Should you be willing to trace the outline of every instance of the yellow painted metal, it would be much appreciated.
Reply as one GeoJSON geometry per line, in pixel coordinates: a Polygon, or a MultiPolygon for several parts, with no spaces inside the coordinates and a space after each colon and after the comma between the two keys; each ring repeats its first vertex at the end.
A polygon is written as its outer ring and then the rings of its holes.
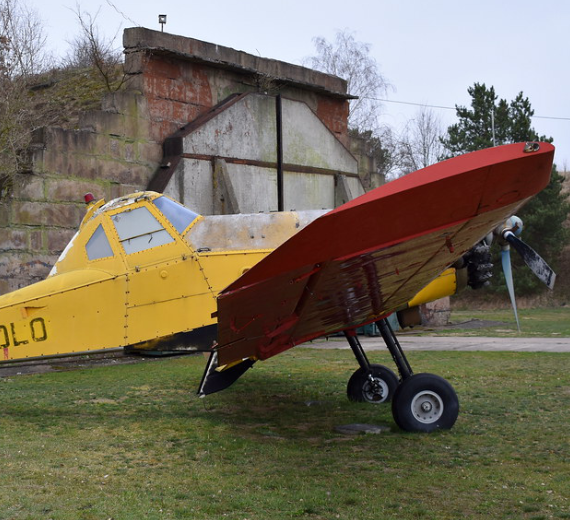
{"type": "Polygon", "coordinates": [[[109,273],[113,273],[117,274],[125,271],[125,264],[123,256],[117,253],[117,244],[110,244],[115,254],[111,256],[92,261],[89,261],[86,251],[86,243],[100,224],[109,235],[110,230],[110,226],[106,219],[101,217],[92,219],[88,222],[83,221],[80,229],[71,240],[56,263],[50,274],[50,277],[58,274],[71,272],[79,270],[100,270],[109,273]]]}
{"type": "MultiPolygon", "coordinates": [[[[233,250],[213,252],[209,249],[199,253],[151,202],[161,195],[145,191],[107,203],[103,200],[90,204],[78,231],[62,254],[46,280],[0,297],[0,359],[9,360],[101,350],[139,344],[140,348],[154,348],[161,339],[215,324],[216,297],[219,292],[270,252],[273,248],[235,250],[236,242],[232,240],[233,250]],[[145,206],[170,236],[164,244],[128,254],[123,246],[113,220],[121,218],[121,214],[145,206]],[[89,260],[87,244],[99,227],[104,231],[110,250],[103,258],[89,260]]],[[[285,225],[291,234],[298,226],[287,215],[285,225]]],[[[204,218],[198,216],[184,233],[188,235],[204,218]]],[[[225,224],[226,234],[234,232],[225,224]]],[[[272,215],[270,221],[280,220],[272,215]]],[[[264,226],[259,237],[266,232],[264,226]]]]}
{"type": "Polygon", "coordinates": [[[425,287],[408,303],[408,307],[418,306],[441,298],[455,294],[458,291],[456,271],[453,267],[445,271],[437,278],[425,287]]]}
{"type": "Polygon", "coordinates": [[[64,354],[109,348],[116,348],[124,345],[124,302],[126,287],[126,276],[111,276],[100,271],[67,273],[51,278],[27,288],[12,305],[4,306],[4,299],[0,299],[0,358],[6,360],[20,359],[32,357],[64,354]],[[101,303],[101,306],[84,304],[88,301],[101,303]]]}
{"type": "Polygon", "coordinates": [[[128,326],[127,343],[132,344],[191,330],[213,324],[215,320],[212,316],[216,309],[215,295],[211,292],[194,256],[142,268],[129,274],[129,291],[127,305],[128,326]]]}
{"type": "Polygon", "coordinates": [[[207,282],[213,293],[217,295],[220,291],[232,283],[254,265],[272,251],[270,250],[246,250],[244,251],[231,251],[216,253],[202,253],[198,255],[197,259],[202,269],[207,282]]]}
{"type": "MultiPolygon", "coordinates": [[[[153,202],[161,194],[141,192],[106,203],[102,200],[90,204],[78,231],[62,254],[46,280],[0,297],[0,359],[10,360],[93,351],[133,345],[137,348],[156,348],[159,343],[182,333],[191,332],[216,323],[216,295],[279,245],[323,212],[301,214],[289,212],[251,216],[239,215],[197,217],[182,232],[178,231],[153,202]],[[121,240],[117,225],[120,220],[128,217],[127,213],[144,207],[143,211],[159,230],[121,240]],[[104,254],[94,255],[90,246],[97,237],[104,235],[104,254]],[[140,249],[132,247],[131,240],[143,244],[140,249]]],[[[450,269],[420,292],[409,304],[416,305],[456,292],[455,271],[450,269]]]]}

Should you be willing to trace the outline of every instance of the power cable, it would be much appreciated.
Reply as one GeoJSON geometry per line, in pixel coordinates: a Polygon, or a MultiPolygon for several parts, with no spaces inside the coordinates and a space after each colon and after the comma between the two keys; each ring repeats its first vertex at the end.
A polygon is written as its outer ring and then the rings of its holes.
{"type": "MultiPolygon", "coordinates": [[[[365,97],[369,99],[389,103],[408,105],[415,106],[431,108],[439,109],[452,110],[456,110],[456,107],[452,107],[439,105],[434,105],[422,103],[404,101],[396,100],[383,99],[379,98],[365,97]]],[[[537,115],[533,115],[532,118],[536,118],[553,120],[557,120],[570,121],[570,117],[545,116],[537,115]]]]}
{"type": "Polygon", "coordinates": [[[132,19],[114,5],[110,0],[106,0],[108,5],[112,8],[122,17],[130,23],[134,25],[136,27],[140,27],[141,25],[132,20],[132,19]]]}

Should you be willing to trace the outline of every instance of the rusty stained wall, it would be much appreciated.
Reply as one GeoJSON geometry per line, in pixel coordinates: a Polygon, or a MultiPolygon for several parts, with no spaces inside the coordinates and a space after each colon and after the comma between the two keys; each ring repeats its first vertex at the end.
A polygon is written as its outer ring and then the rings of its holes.
{"type": "MultiPolygon", "coordinates": [[[[74,128],[49,127],[38,132],[33,147],[33,173],[18,176],[12,199],[0,205],[0,295],[44,278],[75,231],[84,213],[82,198],[87,191],[108,199],[146,188],[163,161],[162,145],[165,138],[184,125],[200,116],[225,97],[236,92],[277,92],[306,103],[341,142],[348,143],[347,127],[348,103],[346,83],[338,78],[293,65],[251,55],[209,43],[136,27],[124,31],[125,70],[129,78],[124,91],[109,94],[102,101],[101,110],[83,113],[74,128]]],[[[188,169],[196,165],[186,164],[188,169]]]]}
{"type": "Polygon", "coordinates": [[[257,56],[201,41],[142,28],[125,29],[123,40],[126,55],[125,66],[131,77],[130,88],[144,93],[153,123],[151,131],[154,140],[161,142],[181,127],[233,94],[247,92],[257,92],[275,95],[279,93],[289,98],[305,102],[342,143],[348,145],[348,96],[346,92],[346,82],[339,78],[303,67],[257,56]]]}

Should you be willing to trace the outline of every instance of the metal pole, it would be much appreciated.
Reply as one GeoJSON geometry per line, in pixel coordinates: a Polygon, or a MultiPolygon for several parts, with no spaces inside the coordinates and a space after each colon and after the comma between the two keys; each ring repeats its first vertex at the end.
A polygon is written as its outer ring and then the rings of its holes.
{"type": "Polygon", "coordinates": [[[496,146],[495,131],[495,125],[494,110],[494,106],[491,110],[491,114],[492,130],[492,142],[493,146],[496,146]]]}
{"type": "Polygon", "coordinates": [[[375,322],[379,330],[393,359],[397,366],[402,380],[406,379],[413,374],[411,367],[387,319],[385,318],[375,322]]]}
{"type": "Polygon", "coordinates": [[[278,211],[284,211],[284,191],[283,168],[283,139],[282,116],[282,101],[281,94],[276,95],[276,116],[277,160],[277,199],[278,211]]]}

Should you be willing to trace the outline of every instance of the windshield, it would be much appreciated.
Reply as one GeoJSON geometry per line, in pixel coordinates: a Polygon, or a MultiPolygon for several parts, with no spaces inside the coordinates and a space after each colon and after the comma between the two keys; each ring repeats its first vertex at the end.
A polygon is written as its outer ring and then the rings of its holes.
{"type": "Polygon", "coordinates": [[[153,202],[160,211],[172,224],[181,235],[198,216],[199,215],[184,206],[164,196],[156,198],[153,202]]]}
{"type": "Polygon", "coordinates": [[[114,224],[118,234],[120,242],[127,254],[136,253],[173,242],[174,238],[166,231],[160,223],[151,213],[147,207],[138,207],[138,208],[113,215],[111,219],[114,224]]]}

